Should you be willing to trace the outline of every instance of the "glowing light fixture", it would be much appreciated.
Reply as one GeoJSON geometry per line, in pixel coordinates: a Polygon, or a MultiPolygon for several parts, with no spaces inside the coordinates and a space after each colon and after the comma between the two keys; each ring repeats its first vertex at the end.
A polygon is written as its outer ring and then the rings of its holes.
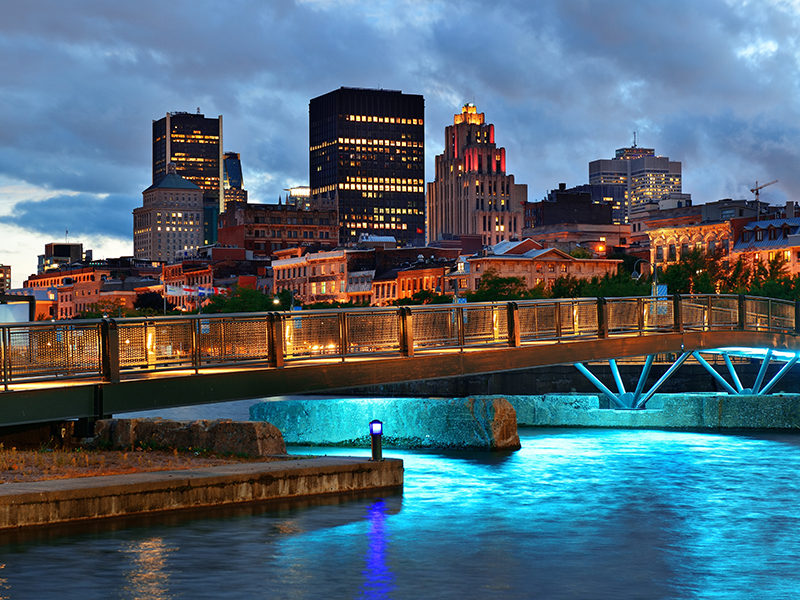
{"type": "Polygon", "coordinates": [[[371,439],[371,444],[372,456],[371,460],[376,461],[382,461],[382,435],[383,425],[381,421],[377,420],[370,421],[369,427],[371,439]]]}

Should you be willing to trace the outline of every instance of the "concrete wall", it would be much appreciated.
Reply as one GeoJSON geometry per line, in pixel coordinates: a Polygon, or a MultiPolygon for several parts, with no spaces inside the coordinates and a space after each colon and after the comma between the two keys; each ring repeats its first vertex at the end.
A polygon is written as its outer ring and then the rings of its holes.
{"type": "Polygon", "coordinates": [[[692,394],[656,395],[648,403],[646,410],[621,410],[600,408],[600,399],[595,395],[568,395],[503,396],[515,407],[519,426],[551,427],[583,427],[715,430],[726,429],[771,429],[784,430],[800,428],[800,394],[760,396],[733,396],[725,394],[692,394]]]}

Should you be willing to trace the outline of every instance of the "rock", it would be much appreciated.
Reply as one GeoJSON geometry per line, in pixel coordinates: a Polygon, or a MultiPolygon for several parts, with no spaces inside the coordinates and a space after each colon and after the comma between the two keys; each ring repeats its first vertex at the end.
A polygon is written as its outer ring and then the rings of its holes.
{"type": "Polygon", "coordinates": [[[157,447],[206,449],[214,452],[258,456],[286,455],[285,442],[279,430],[269,422],[236,422],[229,420],[172,421],[158,418],[149,419],[114,419],[98,421],[95,426],[95,443],[108,443],[113,446],[123,448],[138,444],[152,445],[157,447]]]}
{"type": "Polygon", "coordinates": [[[370,446],[368,426],[373,419],[381,420],[384,425],[383,445],[388,447],[409,448],[448,448],[494,450],[515,450],[520,448],[514,407],[504,398],[469,397],[465,398],[382,398],[316,399],[265,401],[250,407],[250,418],[255,421],[267,421],[276,425],[283,435],[286,443],[298,445],[341,445],[370,446]]]}

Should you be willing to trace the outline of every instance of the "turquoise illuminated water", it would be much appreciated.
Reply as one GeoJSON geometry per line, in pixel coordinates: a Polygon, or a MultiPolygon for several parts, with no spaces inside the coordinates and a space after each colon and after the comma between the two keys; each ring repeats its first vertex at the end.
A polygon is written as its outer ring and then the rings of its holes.
{"type": "MultiPolygon", "coordinates": [[[[800,591],[800,483],[800,435],[760,435],[739,436],[662,432],[590,430],[521,430],[522,450],[512,453],[414,452],[384,451],[405,461],[405,486],[401,494],[289,506],[239,509],[129,521],[113,525],[89,525],[5,536],[0,539],[0,598],[275,598],[298,599],[335,598],[533,598],[554,599],[643,598],[705,598],[712,599],[795,598],[800,591]]],[[[366,450],[317,449],[294,449],[295,452],[365,455],[366,450]]]]}

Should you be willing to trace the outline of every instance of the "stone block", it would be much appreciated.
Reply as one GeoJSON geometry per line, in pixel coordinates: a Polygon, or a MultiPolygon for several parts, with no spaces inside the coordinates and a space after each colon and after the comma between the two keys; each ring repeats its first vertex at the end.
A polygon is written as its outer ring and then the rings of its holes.
{"type": "Polygon", "coordinates": [[[265,401],[250,407],[250,418],[255,421],[267,421],[276,425],[283,435],[286,443],[300,445],[337,445],[370,446],[368,424],[376,419],[384,423],[383,445],[389,447],[412,448],[450,448],[496,450],[518,449],[520,445],[517,429],[516,414],[512,405],[503,398],[469,397],[465,398],[384,398],[316,399],[265,401]]]}
{"type": "Polygon", "coordinates": [[[214,452],[246,455],[251,456],[269,456],[286,454],[285,444],[280,432],[275,426],[267,422],[239,422],[226,419],[220,420],[176,421],[153,418],[146,419],[114,419],[98,421],[95,427],[95,439],[97,443],[106,443],[114,447],[123,448],[138,444],[142,444],[166,448],[185,448],[206,449],[214,452]]]}

